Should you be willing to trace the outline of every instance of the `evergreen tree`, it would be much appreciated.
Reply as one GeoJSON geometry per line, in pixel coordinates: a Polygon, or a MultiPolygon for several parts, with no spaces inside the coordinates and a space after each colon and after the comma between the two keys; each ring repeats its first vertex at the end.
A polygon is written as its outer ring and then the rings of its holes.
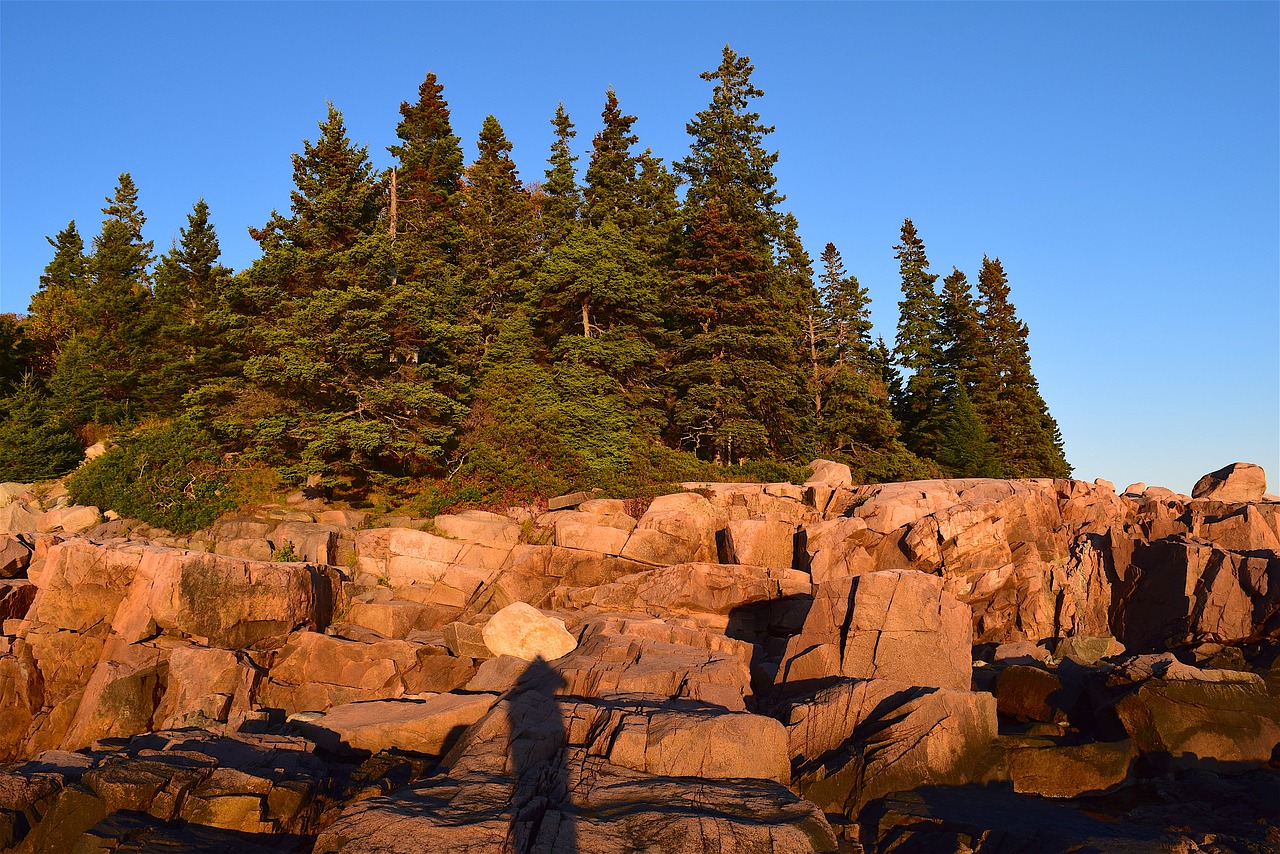
{"type": "Polygon", "coordinates": [[[799,452],[805,439],[806,381],[800,348],[804,299],[796,290],[797,278],[779,264],[773,252],[785,253],[783,221],[773,209],[783,198],[773,190],[776,153],[767,152],[762,141],[774,129],[761,124],[759,114],[749,109],[752,100],[764,94],[751,83],[752,64],[726,46],[718,69],[701,76],[714,84],[712,103],[687,125],[692,141],[690,154],[675,167],[688,180],[683,233],[675,266],[679,277],[676,306],[678,341],[668,379],[674,394],[673,425],[679,443],[721,464],[766,454],[788,456],[799,452]]]}
{"type": "Polygon", "coordinates": [[[819,437],[823,453],[844,453],[856,458],[887,449],[895,444],[898,428],[890,410],[889,389],[884,380],[884,366],[879,360],[870,336],[869,295],[854,276],[847,275],[839,251],[832,243],[827,243],[822,256],[823,272],[819,277],[826,328],[820,338],[824,346],[819,353],[819,372],[824,393],[819,437]]]}
{"type": "Polygon", "coordinates": [[[973,297],[965,273],[954,267],[953,272],[944,279],[940,316],[943,336],[943,366],[950,384],[962,387],[969,393],[974,389],[986,360],[981,340],[979,307],[973,297]]]}
{"type": "Polygon", "coordinates": [[[426,274],[419,267],[432,268],[430,261],[450,260],[455,256],[460,235],[457,206],[464,175],[464,160],[459,138],[453,133],[447,101],[442,97],[443,87],[430,71],[419,88],[419,98],[416,103],[402,102],[396,133],[401,142],[387,149],[397,159],[396,188],[397,214],[395,234],[401,257],[400,275],[409,278],[426,274]]]}
{"type": "Polygon", "coordinates": [[[997,462],[1005,477],[1070,477],[1071,468],[1065,458],[1057,423],[1049,413],[1031,369],[1027,340],[1028,328],[1018,317],[1009,297],[1010,289],[1001,261],[984,256],[978,287],[983,303],[981,327],[984,358],[989,360],[990,369],[979,374],[975,389],[977,404],[996,449],[997,462]]]}
{"type": "MultiPolygon", "coordinates": [[[[82,388],[89,382],[88,371],[93,370],[96,404],[92,408],[92,420],[114,424],[126,423],[142,415],[152,390],[147,378],[157,356],[149,268],[153,260],[153,243],[143,240],[142,229],[146,219],[137,204],[138,193],[129,173],[124,173],[102,213],[106,215],[87,264],[88,282],[75,309],[75,330],[62,346],[50,386],[56,389],[82,388]],[[67,359],[69,341],[78,339],[79,354],[67,359]],[[58,377],[59,371],[74,370],[75,377],[58,377]]],[[[87,400],[70,408],[80,420],[91,416],[87,400]]],[[[74,248],[74,239],[67,242],[68,250],[74,248]]],[[[67,259],[74,264],[70,250],[67,259]]]]}
{"type": "Polygon", "coordinates": [[[941,302],[935,288],[937,275],[929,272],[929,264],[923,242],[909,217],[902,226],[900,243],[894,247],[900,264],[903,298],[899,303],[899,317],[894,354],[896,363],[908,372],[901,394],[895,403],[899,421],[903,424],[905,444],[917,455],[936,459],[943,420],[946,414],[946,387],[944,369],[944,339],[941,323],[941,302]]]}
{"type": "Polygon", "coordinates": [[[423,382],[414,361],[395,358],[394,330],[403,326],[389,293],[393,272],[390,239],[382,216],[386,199],[384,180],[375,176],[366,148],[354,146],[347,137],[342,115],[331,104],[315,144],[305,140],[302,154],[294,154],[290,217],[274,212],[265,227],[251,230],[264,252],[247,273],[244,290],[262,315],[251,337],[256,343],[243,368],[245,382],[233,389],[214,422],[215,428],[248,449],[291,463],[281,469],[290,479],[321,472],[331,479],[381,471],[410,472],[430,466],[453,436],[460,414],[457,402],[430,382],[423,382]]]}
{"type": "Polygon", "coordinates": [[[24,376],[29,372],[29,350],[24,339],[24,324],[17,314],[10,313],[0,314],[0,396],[8,394],[21,384],[24,376]]]}
{"type": "Polygon", "coordinates": [[[32,296],[24,326],[25,337],[31,349],[31,366],[39,375],[47,377],[52,373],[64,345],[81,326],[80,305],[87,294],[89,283],[88,261],[83,240],[73,219],[55,238],[45,238],[54,249],[54,256],[39,279],[40,289],[32,296]]]}
{"type": "Polygon", "coordinates": [[[156,324],[162,345],[159,349],[157,374],[154,378],[156,407],[164,414],[176,412],[185,393],[220,376],[229,376],[238,371],[237,358],[228,340],[227,292],[233,272],[219,262],[220,244],[205,201],[201,199],[194,205],[186,226],[180,230],[179,239],[159,261],[155,275],[155,294],[156,324]]]}
{"type": "Polygon", "coordinates": [[[673,244],[679,225],[679,203],[677,197],[678,179],[666,166],[660,158],[653,156],[647,148],[639,157],[639,169],[636,182],[637,207],[632,231],[640,248],[649,259],[656,275],[671,269],[673,244]]]}
{"type": "Polygon", "coordinates": [[[533,211],[529,196],[521,184],[516,167],[510,156],[512,148],[497,120],[489,115],[483,125],[479,139],[479,157],[467,170],[462,216],[464,244],[461,256],[468,319],[481,328],[486,344],[492,341],[501,323],[523,300],[532,274],[534,255],[534,234],[533,211]]]}
{"type": "Polygon", "coordinates": [[[591,159],[585,174],[585,218],[590,225],[598,226],[607,219],[613,219],[621,228],[631,227],[636,203],[635,183],[639,159],[631,154],[631,148],[639,139],[630,131],[637,117],[621,113],[615,91],[610,87],[606,94],[606,104],[601,114],[604,122],[602,130],[594,137],[591,159]]]}
{"type": "Polygon", "coordinates": [[[11,395],[0,400],[0,480],[25,483],[56,478],[75,468],[83,457],[83,448],[73,432],[60,424],[51,415],[37,380],[28,373],[11,395]]]}
{"type": "Polygon", "coordinates": [[[1001,477],[1001,470],[995,449],[963,384],[954,387],[948,398],[948,413],[942,428],[937,461],[952,477],[1001,477]]]}
{"type": "Polygon", "coordinates": [[[582,194],[577,184],[574,164],[578,158],[571,153],[570,140],[576,136],[576,131],[561,102],[552,121],[556,135],[551,149],[545,182],[542,188],[544,196],[540,214],[540,227],[543,253],[548,254],[565,241],[576,222],[582,205],[582,194]]]}

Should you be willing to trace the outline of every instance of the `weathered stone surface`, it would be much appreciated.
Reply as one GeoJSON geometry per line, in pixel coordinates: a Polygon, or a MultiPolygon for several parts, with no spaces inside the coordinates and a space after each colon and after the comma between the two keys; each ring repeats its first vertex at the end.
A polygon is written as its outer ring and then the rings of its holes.
{"type": "Polygon", "coordinates": [[[394,698],[431,691],[447,691],[466,683],[474,672],[471,661],[443,654],[441,649],[401,640],[388,640],[372,643],[362,643],[313,632],[299,632],[279,652],[261,691],[260,701],[263,706],[279,708],[290,714],[302,711],[323,711],[333,706],[357,701],[394,698]]]}
{"type": "Polygon", "coordinates": [[[624,549],[636,522],[628,516],[615,516],[585,513],[566,513],[556,518],[554,530],[555,545],[560,547],[591,551],[609,555],[619,555],[624,549]]]}
{"type": "Polygon", "coordinates": [[[294,725],[320,747],[333,753],[366,755],[392,749],[433,756],[443,756],[465,728],[484,715],[498,698],[495,694],[436,694],[422,699],[386,700],[345,704],[333,707],[327,712],[294,725]]]}
{"type": "Polygon", "coordinates": [[[22,576],[30,562],[32,549],[24,540],[17,536],[10,534],[0,534],[0,579],[16,578],[22,576]]]}
{"type": "Polygon", "coordinates": [[[316,852],[519,851],[811,852],[836,850],[835,838],[817,808],[800,801],[775,779],[787,773],[781,728],[777,721],[687,702],[675,703],[636,696],[607,701],[556,698],[560,683],[553,668],[536,661],[512,690],[466,733],[444,761],[447,773],[392,795],[355,804],[317,839],[316,852]],[[750,738],[754,751],[733,749],[750,738]]]}
{"type": "Polygon", "coordinates": [[[509,548],[519,543],[520,527],[513,519],[503,515],[476,510],[466,510],[454,515],[439,515],[433,520],[435,527],[447,536],[460,540],[501,548],[509,548]]]}
{"type": "Polygon", "coordinates": [[[1247,554],[1225,551],[1203,542],[1180,537],[1161,540],[1135,548],[1127,575],[1116,591],[1117,601],[1114,619],[1115,633],[1127,648],[1143,651],[1205,641],[1230,642],[1250,641],[1280,632],[1280,555],[1265,552],[1247,554]]]}
{"type": "Polygon", "coordinates": [[[494,655],[512,655],[529,661],[539,658],[548,661],[554,661],[576,648],[578,642],[565,628],[564,621],[547,615],[527,604],[516,602],[504,608],[491,617],[482,629],[484,643],[494,655]]]}
{"type": "Polygon", "coordinates": [[[1115,704],[1116,714],[1142,752],[1175,767],[1198,767],[1241,770],[1268,762],[1280,740],[1280,705],[1260,683],[1151,679],[1115,704]]]}
{"type": "Polygon", "coordinates": [[[986,755],[997,734],[995,701],[989,694],[914,686],[890,680],[843,680],[787,707],[784,717],[792,760],[792,783],[801,795],[827,810],[855,818],[864,803],[891,792],[913,789],[923,785],[979,783],[990,779],[993,769],[986,755]]]}
{"type": "Polygon", "coordinates": [[[1068,798],[1110,791],[1124,784],[1138,755],[1137,747],[1132,740],[1078,744],[1056,744],[1050,741],[1026,739],[1009,746],[1007,753],[1010,777],[1016,792],[1055,798],[1068,798]]]}
{"type": "Polygon", "coordinates": [[[1082,665],[1091,666],[1103,660],[1124,654],[1125,646],[1112,636],[1093,637],[1089,636],[1075,636],[1062,639],[1054,648],[1054,657],[1059,660],[1070,660],[1082,665]]]}
{"type": "Polygon", "coordinates": [[[24,618],[35,598],[37,589],[32,583],[24,579],[0,580],[0,621],[24,618]]]}
{"type": "Polygon", "coordinates": [[[559,590],[551,601],[559,607],[583,608],[591,606],[604,610],[645,612],[658,616],[673,614],[705,614],[727,616],[744,605],[796,596],[808,596],[812,589],[807,574],[796,570],[708,563],[687,563],[652,570],[624,577],[610,584],[589,588],[559,590]]]}
{"type": "Polygon", "coordinates": [[[837,676],[896,680],[910,684],[967,690],[971,682],[972,662],[970,653],[972,629],[968,608],[942,589],[942,579],[914,571],[871,572],[854,578],[842,578],[820,584],[801,632],[789,640],[778,678],[779,683],[809,683],[837,676]]]}
{"type": "Polygon", "coordinates": [[[155,710],[154,719],[157,730],[193,726],[211,728],[224,723],[232,730],[250,716],[257,687],[263,673],[247,654],[223,649],[188,646],[173,649],[169,654],[165,693],[155,710]]]}
{"type": "Polygon", "coordinates": [[[718,555],[716,533],[724,528],[723,512],[716,510],[708,500],[695,493],[686,492],[660,496],[653,501],[629,538],[621,557],[655,565],[670,565],[689,562],[716,562],[718,555]]]}
{"type": "Polygon", "coordinates": [[[345,618],[346,622],[371,629],[383,637],[391,639],[405,639],[412,631],[440,628],[459,612],[460,608],[448,610],[413,601],[391,600],[382,602],[354,602],[345,618]]]}
{"type": "Polygon", "coordinates": [[[607,697],[619,694],[642,693],[670,699],[690,699],[736,711],[745,709],[744,697],[749,691],[749,666],[737,650],[719,651],[649,638],[616,634],[607,630],[607,626],[597,626],[593,632],[585,634],[578,649],[553,664],[564,685],[564,693],[580,697],[607,697]]]}
{"type": "Polygon", "coordinates": [[[996,680],[997,710],[1002,714],[1019,721],[1037,721],[1049,723],[1065,723],[1067,719],[1068,704],[1064,696],[1067,692],[1057,674],[1041,668],[1019,665],[1011,665],[1002,670],[996,680]]]}
{"type": "Polygon", "coordinates": [[[1206,498],[1229,502],[1248,502],[1261,500],[1266,491],[1266,481],[1264,469],[1256,464],[1237,462],[1203,476],[1194,486],[1192,492],[1192,498],[1206,498]]]}
{"type": "Polygon", "coordinates": [[[70,534],[80,533],[98,524],[101,520],[101,513],[97,507],[72,505],[49,510],[40,515],[37,520],[35,530],[42,532],[60,531],[70,534]]]}
{"type": "Polygon", "coordinates": [[[37,531],[39,515],[20,500],[14,500],[7,504],[0,506],[0,532],[7,533],[28,533],[37,531]]]}
{"type": "Polygon", "coordinates": [[[812,474],[808,482],[819,482],[834,488],[853,486],[852,474],[848,465],[824,459],[815,459],[809,465],[812,474]]]}
{"type": "Polygon", "coordinates": [[[793,568],[794,561],[796,526],[788,521],[772,519],[748,519],[729,522],[726,526],[724,538],[725,547],[721,562],[785,569],[793,568]]]}

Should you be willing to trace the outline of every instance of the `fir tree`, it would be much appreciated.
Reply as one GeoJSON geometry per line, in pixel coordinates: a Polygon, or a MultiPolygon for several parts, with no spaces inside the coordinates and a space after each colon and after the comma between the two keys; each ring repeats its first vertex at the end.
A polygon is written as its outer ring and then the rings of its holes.
{"type": "Polygon", "coordinates": [[[1001,477],[1001,471],[995,448],[963,384],[958,384],[948,396],[948,411],[941,433],[937,461],[952,477],[1001,477]]]}
{"type": "Polygon", "coordinates": [[[903,222],[900,243],[894,247],[900,264],[903,298],[899,303],[899,317],[894,354],[896,364],[908,372],[901,394],[895,405],[907,447],[920,456],[935,458],[939,446],[941,425],[946,413],[946,387],[944,371],[944,340],[941,324],[941,302],[935,289],[937,275],[930,272],[924,245],[910,218],[903,222]]]}
{"type": "Polygon", "coordinates": [[[847,275],[839,251],[832,243],[827,243],[822,256],[823,272],[819,277],[826,330],[818,337],[823,345],[819,357],[819,372],[824,393],[819,439],[824,453],[844,453],[857,458],[889,448],[895,443],[898,429],[889,407],[889,390],[884,380],[884,366],[879,360],[870,336],[869,295],[854,276],[847,275]]]}
{"type": "Polygon", "coordinates": [[[717,462],[726,463],[770,453],[784,456],[799,452],[806,432],[796,413],[806,411],[806,380],[801,357],[803,296],[797,292],[797,278],[779,264],[773,252],[785,253],[783,220],[773,209],[783,198],[773,190],[776,153],[767,152],[762,141],[774,129],[761,124],[759,114],[749,109],[752,100],[764,94],[751,83],[752,64],[726,46],[718,69],[701,76],[714,84],[712,103],[687,125],[692,141],[690,154],[675,167],[688,181],[684,229],[675,266],[679,278],[676,305],[679,338],[669,379],[674,394],[673,425],[679,443],[717,462]]]}
{"type": "Polygon", "coordinates": [[[975,397],[988,432],[995,445],[998,464],[1005,477],[1069,477],[1071,469],[1065,458],[1058,426],[1048,411],[1031,368],[1027,338],[1028,328],[1018,317],[1009,297],[1010,289],[1001,261],[984,256],[978,287],[983,303],[981,327],[984,358],[989,360],[990,369],[979,374],[975,387],[975,397]]]}
{"type": "Polygon", "coordinates": [[[83,457],[83,448],[73,432],[60,424],[51,415],[37,380],[28,373],[11,395],[0,400],[0,480],[25,483],[56,478],[75,468],[83,457]]]}
{"type": "Polygon", "coordinates": [[[981,342],[979,306],[973,297],[965,273],[954,267],[953,272],[945,278],[941,302],[940,315],[943,337],[943,366],[949,383],[964,388],[968,394],[974,389],[985,361],[985,352],[981,342]]]}
{"type": "Polygon", "coordinates": [[[610,87],[606,94],[606,104],[601,114],[604,122],[602,130],[594,137],[591,159],[585,174],[585,218],[590,225],[598,226],[607,219],[613,219],[621,228],[631,227],[636,200],[635,187],[638,159],[631,154],[631,148],[639,139],[630,131],[637,117],[621,113],[615,91],[610,87]]]}
{"type": "Polygon", "coordinates": [[[578,158],[571,153],[570,142],[577,133],[561,102],[552,121],[556,136],[552,146],[542,191],[544,195],[540,213],[540,229],[543,253],[548,254],[565,241],[576,222],[582,205],[582,194],[577,184],[574,164],[578,158]]]}
{"type": "Polygon", "coordinates": [[[18,315],[11,313],[0,314],[0,396],[7,395],[21,383],[25,375],[29,373],[29,350],[24,339],[24,325],[18,315]]]}

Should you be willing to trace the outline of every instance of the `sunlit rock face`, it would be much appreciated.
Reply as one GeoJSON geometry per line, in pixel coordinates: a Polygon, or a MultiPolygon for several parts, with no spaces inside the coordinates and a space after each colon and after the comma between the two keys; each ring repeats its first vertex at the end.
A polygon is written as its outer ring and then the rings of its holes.
{"type": "Polygon", "coordinates": [[[1189,850],[1209,833],[1233,851],[1273,848],[1280,703],[1280,503],[1265,496],[1265,474],[1243,463],[1207,475],[1189,497],[1143,483],[1119,495],[1106,481],[966,479],[857,486],[844,465],[816,460],[807,484],[693,484],[644,506],[582,493],[503,513],[470,511],[429,520],[383,519],[317,502],[246,513],[182,539],[86,508],[48,506],[21,484],[0,493],[0,799],[0,847],[29,852],[114,849],[365,852],[970,850],[995,837],[1020,850],[1065,851],[1086,843],[1104,850],[1189,850]]]}

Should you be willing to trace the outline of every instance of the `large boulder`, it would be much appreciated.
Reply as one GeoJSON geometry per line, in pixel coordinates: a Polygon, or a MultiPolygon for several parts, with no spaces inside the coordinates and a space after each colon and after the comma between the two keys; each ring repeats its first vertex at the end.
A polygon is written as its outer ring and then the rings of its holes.
{"type": "Polygon", "coordinates": [[[396,750],[438,757],[444,755],[464,729],[486,714],[497,699],[496,695],[484,693],[465,694],[437,694],[414,700],[382,700],[339,705],[318,716],[310,716],[297,724],[298,728],[320,747],[337,754],[368,755],[387,750],[396,750]]]}
{"type": "Polygon", "coordinates": [[[1156,761],[1180,768],[1202,768],[1240,771],[1266,763],[1280,744],[1280,705],[1258,678],[1253,681],[1207,681],[1196,679],[1150,679],[1115,704],[1116,714],[1142,752],[1156,761]]]}
{"type": "Polygon", "coordinates": [[[577,640],[567,631],[563,620],[548,616],[532,606],[517,601],[494,614],[484,626],[482,632],[484,643],[494,655],[510,655],[530,661],[537,659],[552,661],[560,658],[576,648],[577,640]]]}
{"type": "Polygon", "coordinates": [[[1227,502],[1246,502],[1261,501],[1266,491],[1266,480],[1264,468],[1252,463],[1237,462],[1203,476],[1193,487],[1192,497],[1210,499],[1227,502]]]}
{"type": "Polygon", "coordinates": [[[891,792],[914,789],[924,785],[980,783],[991,779],[996,769],[987,754],[997,735],[996,704],[990,694],[913,686],[891,680],[843,680],[789,706],[784,715],[792,762],[793,784],[797,791],[829,812],[843,813],[853,819],[867,802],[891,792]]]}
{"type": "Polygon", "coordinates": [[[814,601],[800,633],[789,640],[778,676],[778,684],[807,685],[834,677],[889,679],[914,685],[969,690],[972,674],[972,628],[969,608],[944,591],[942,578],[915,571],[887,571],[837,579],[817,585],[814,601]]]}

